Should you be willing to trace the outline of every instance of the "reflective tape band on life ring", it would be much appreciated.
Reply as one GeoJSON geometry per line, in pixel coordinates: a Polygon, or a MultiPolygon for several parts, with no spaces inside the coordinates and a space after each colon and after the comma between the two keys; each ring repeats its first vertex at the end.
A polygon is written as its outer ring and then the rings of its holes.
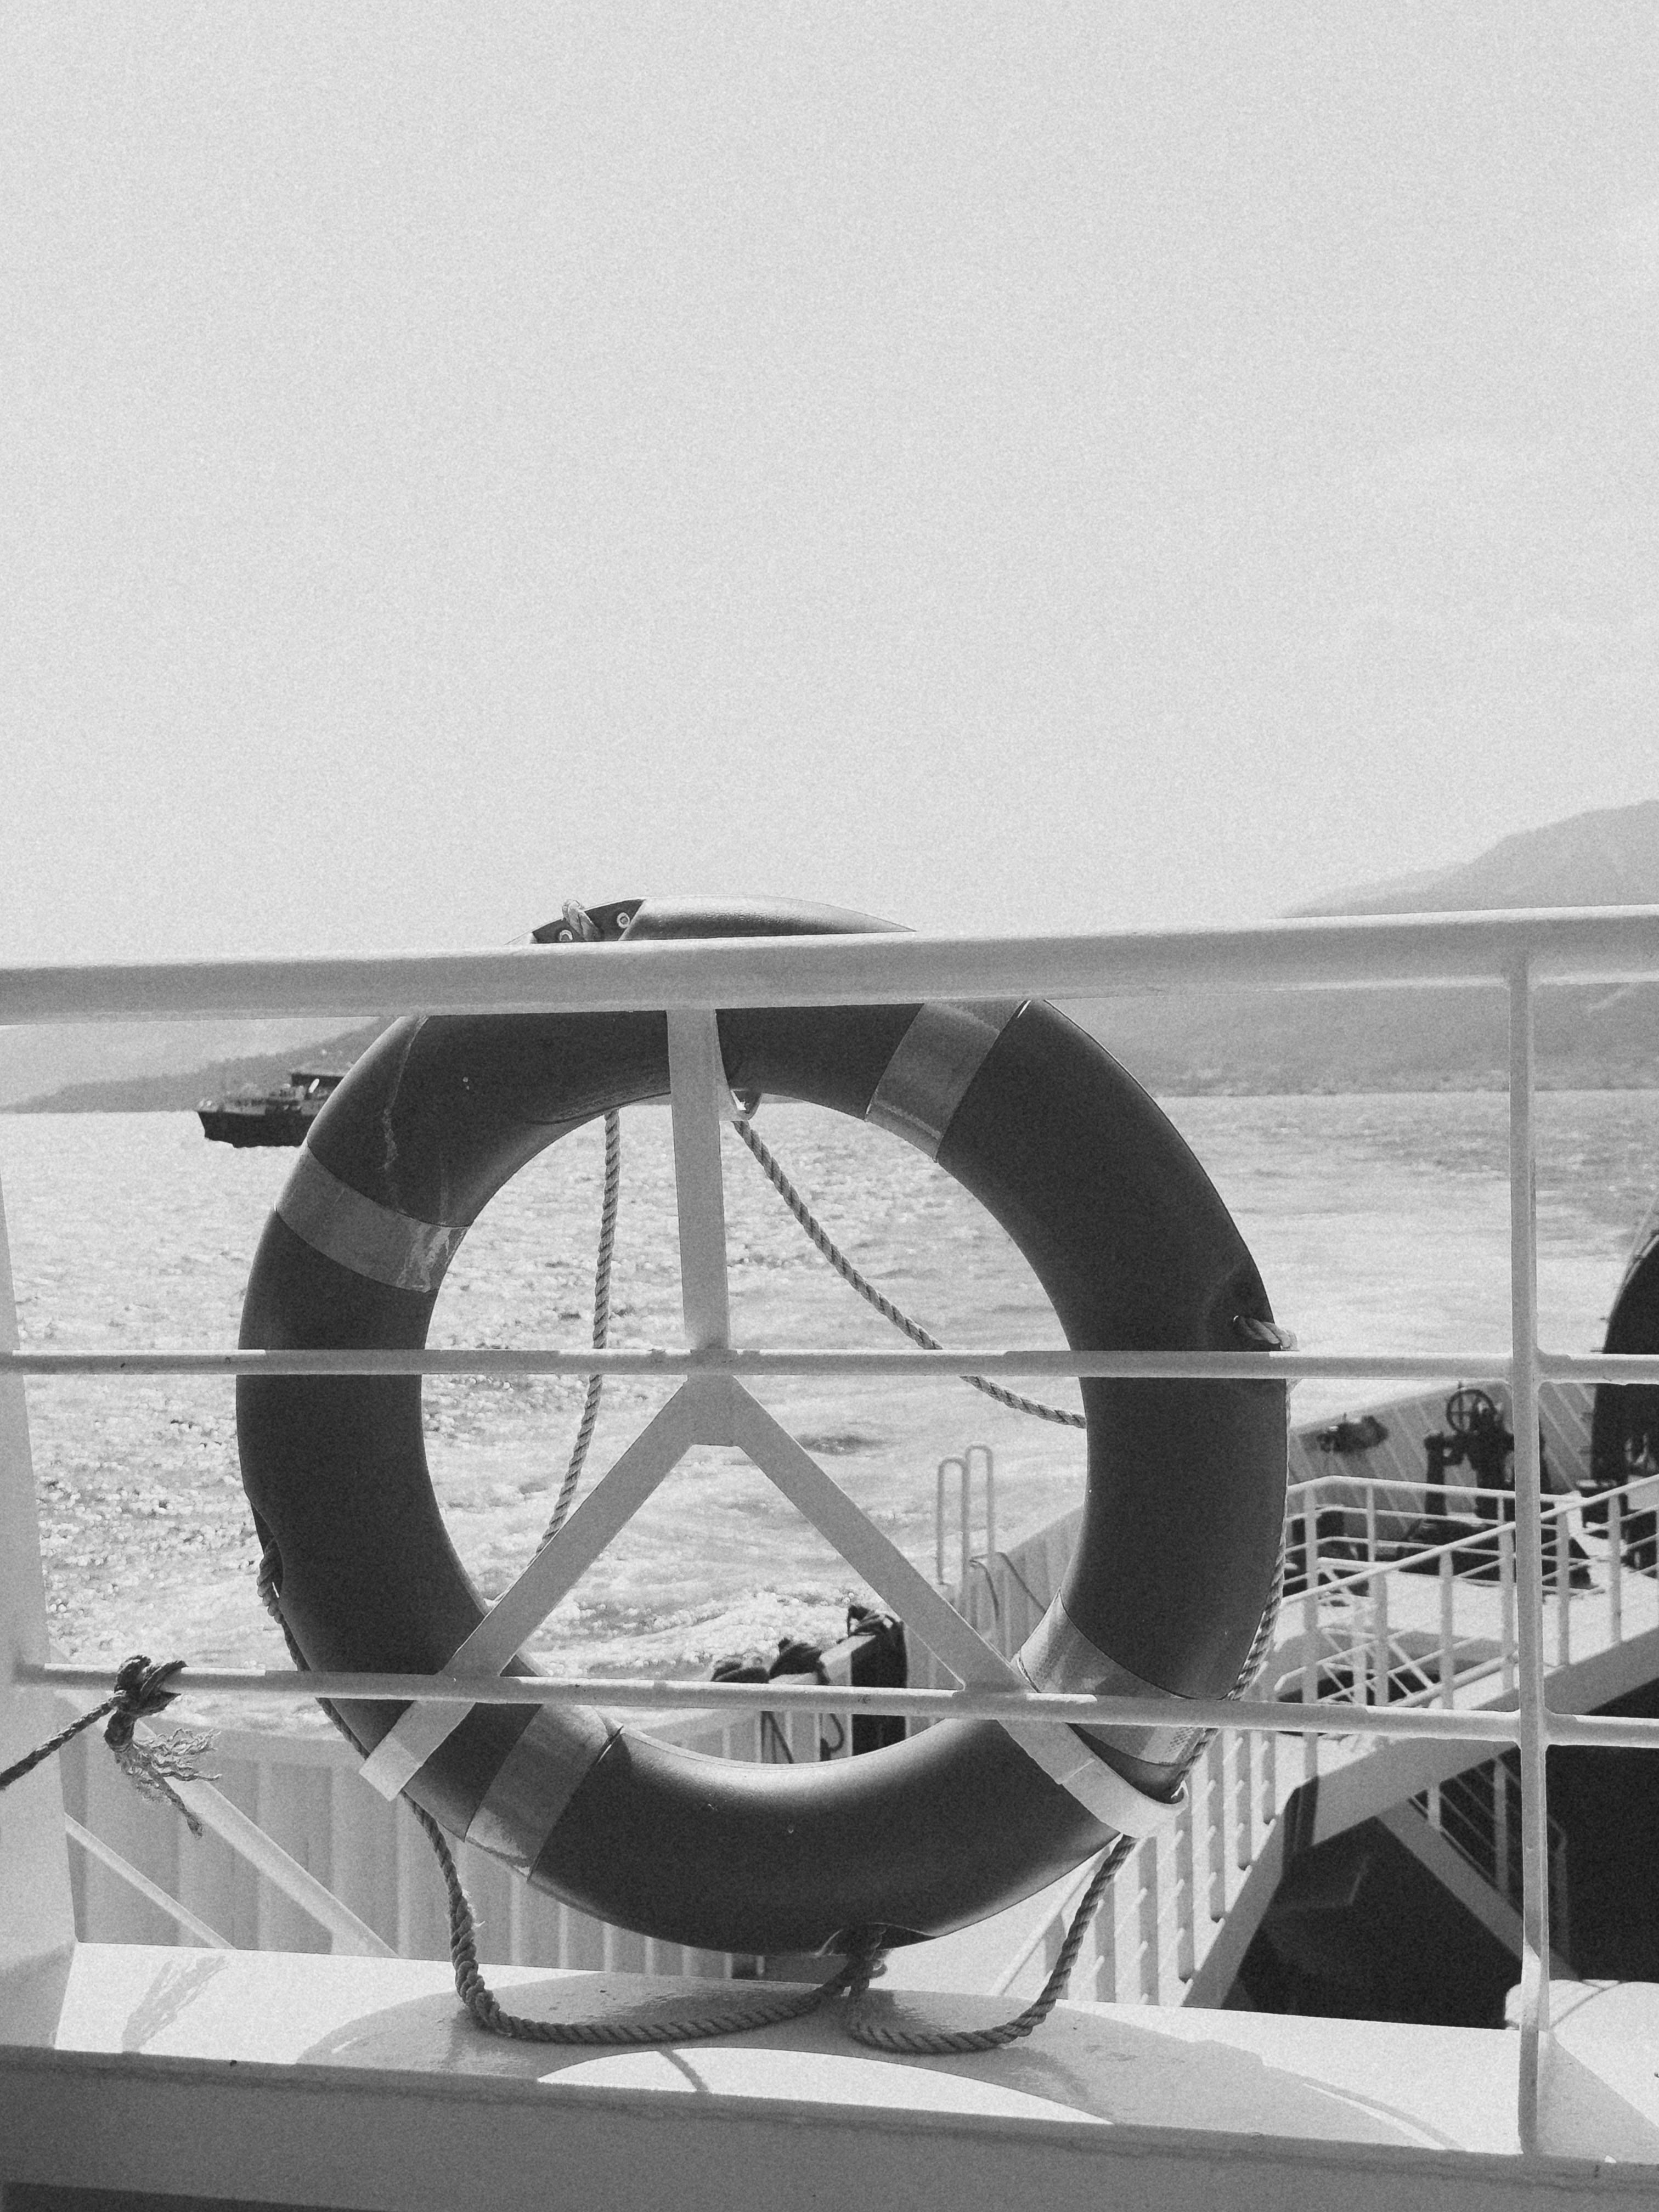
{"type": "MultiPolygon", "coordinates": [[[[1173,1819],[1198,1731],[1080,1730],[952,1722],[878,1752],[808,1769],[705,1759],[589,1710],[477,1707],[410,1776],[409,1795],[444,1824],[597,1917],[697,1948],[763,1953],[814,1949],[878,1922],[900,1938],[944,1933],[1041,1888],[1109,1840],[1173,1819]]],[[[1073,1346],[1233,1349],[1271,1315],[1250,1257],[1203,1171],[1158,1108],[1093,1040],[1041,1004],[950,1005],[722,1012],[720,1051],[732,1087],[827,1105],[903,1136],[981,1200],[1026,1254],[1073,1346]]],[[[606,1109],[666,1094],[666,1024],[659,1014],[433,1018],[397,1025],[367,1054],[325,1106],[261,1244],[250,1281],[241,1340],[248,1345],[419,1346],[447,1265],[492,1193],[544,1146],[606,1109]]],[[[1224,1696],[1235,1687],[1274,1586],[1285,1473],[1285,1389],[1272,1379],[1225,1384],[1085,1382],[1090,1466],[1082,1530],[1061,1593],[1020,1659],[1036,1686],[1224,1696]]],[[[284,1619],[308,1665],[439,1671],[477,1627],[484,1611],[449,1543],[425,1466],[418,1377],[241,1378],[237,1399],[245,1478],[262,1539],[276,1546],[284,1619]]],[[[628,936],[837,933],[887,926],[817,909],[695,907],[629,902],[628,936]]],[[[367,1752],[390,1733],[398,1709],[349,1705],[341,1716],[367,1752]]]]}

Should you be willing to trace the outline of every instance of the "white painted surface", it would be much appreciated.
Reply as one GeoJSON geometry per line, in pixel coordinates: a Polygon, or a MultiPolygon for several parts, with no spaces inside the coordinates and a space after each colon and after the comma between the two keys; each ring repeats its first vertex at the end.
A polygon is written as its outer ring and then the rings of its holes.
{"type": "MultiPolygon", "coordinates": [[[[1295,2020],[1237,2013],[1169,2013],[1135,2007],[1065,2005],[1026,2043],[975,2057],[912,2058],[865,2052],[847,2039],[832,2009],[767,2031],[670,2045],[673,2064],[707,2095],[785,2097],[788,2101],[1006,2112],[1010,2093],[1043,2102],[1049,2118],[1506,2152],[1514,2148],[1512,2100],[1517,2039],[1507,2033],[1295,2020]]],[[[56,2039],[59,2051],[142,2052],[161,2057],[486,2076],[553,2087],[659,2088],[662,2055],[507,2042],[483,2035],[459,2007],[447,1963],[85,1945],[78,1949],[56,2039]]],[[[740,2018],[745,1990],[653,1978],[500,1969],[490,1978],[511,2008],[544,2017],[676,2018],[728,2008],[740,2018]]],[[[915,2026],[980,2027],[1008,2016],[1006,2002],[996,1998],[877,1993],[875,2008],[915,2026]]]]}
{"type": "MultiPolygon", "coordinates": [[[[54,1733],[64,1719],[51,1692],[19,1687],[12,1676],[17,1660],[44,1661],[48,1654],[44,1583],[25,1387],[20,1376],[0,1372],[0,1768],[10,1765],[54,1733]]],[[[0,1974],[46,1968],[74,1943],[74,1927],[61,1784],[55,1759],[48,1759],[0,1794],[0,1974]]],[[[18,1330],[3,1199],[0,1193],[0,1353],[17,1347],[18,1330]]]]}
{"type": "MultiPolygon", "coordinates": [[[[848,2203],[872,2190],[906,2205],[966,2208],[1030,2201],[1054,2212],[1084,2207],[1376,2207],[1648,2203],[1659,2185],[1659,2088],[1652,2076],[1659,1990],[1558,1991],[1560,2037],[1547,2052],[1539,2151],[1522,2158],[1513,2124],[1520,2038],[1509,2033],[1098,2006],[1064,2005],[1029,2042],[981,2057],[908,2059],[862,2053],[828,2013],[775,2030],[642,2053],[565,2050],[484,2038],[461,2013],[441,1963],[82,1946],[74,1962],[54,2052],[0,2051],[0,2177],[401,2207],[664,2203],[733,2212],[848,2203]]],[[[669,2015],[712,2002],[708,1984],[501,1969],[494,1978],[516,2008],[547,2015],[669,2015]]],[[[917,2025],[982,2026],[1006,2008],[999,2000],[929,1996],[896,2001],[917,2025]]]]}
{"type": "Polygon", "coordinates": [[[944,2112],[1053,2120],[1075,2120],[1080,2116],[1075,2106],[965,2075],[910,2067],[872,2056],[814,2051],[807,2060],[797,2051],[712,2045],[658,2051],[618,2051],[586,2059],[542,2077],[549,2087],[614,2088],[667,2094],[760,2097],[792,2103],[857,2106],[874,2109],[944,2112]]]}
{"type": "Polygon", "coordinates": [[[713,1006],[670,1009],[666,1017],[683,1312],[687,1346],[696,1352],[726,1349],[732,1344],[721,1146],[722,1121],[733,1106],[720,1052],[713,1006]]]}

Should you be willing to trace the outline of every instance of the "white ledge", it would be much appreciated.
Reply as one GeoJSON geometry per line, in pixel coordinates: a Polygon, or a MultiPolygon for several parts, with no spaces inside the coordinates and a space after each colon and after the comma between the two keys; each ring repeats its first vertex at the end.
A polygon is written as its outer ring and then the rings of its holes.
{"type": "MultiPolygon", "coordinates": [[[[857,2202],[870,2193],[922,2208],[1034,2202],[1050,2210],[1133,2200],[1165,2205],[1405,2207],[1463,2189],[1480,2204],[1650,2203],[1659,2179],[1659,2100],[1651,2071],[1659,1990],[1634,1986],[1568,2002],[1547,2066],[1540,2147],[1522,2157],[1514,2137],[1518,2037],[1509,2033],[1215,2012],[1066,2004],[1027,2042],[976,2057],[892,2058],[854,2045],[829,2011],[784,2027],[650,2052],[505,2043],[482,2034],[460,2012],[444,1963],[81,1945],[70,1963],[54,2033],[0,2050],[0,2175],[12,2180],[403,2208],[662,2203],[730,2212],[857,2202]]],[[[511,2007],[546,2016],[680,2015],[741,2005],[760,1987],[495,1967],[489,1977],[511,2007]]],[[[980,2026],[1007,2015],[1010,2000],[878,1993],[882,2009],[919,2025],[980,2026]]]]}

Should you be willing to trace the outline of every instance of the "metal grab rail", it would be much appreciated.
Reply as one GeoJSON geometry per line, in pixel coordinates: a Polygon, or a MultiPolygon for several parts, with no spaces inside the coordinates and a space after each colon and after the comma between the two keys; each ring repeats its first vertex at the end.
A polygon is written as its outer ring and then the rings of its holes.
{"type": "Polygon", "coordinates": [[[670,1005],[732,1008],[909,1003],[924,999],[1093,998],[1123,991],[1200,986],[1259,989],[1408,983],[1512,985],[1521,963],[1532,981],[1639,980],[1659,975],[1659,906],[1303,920],[1226,929],[985,937],[924,933],[839,937],[717,939],[511,948],[442,954],[0,966],[0,1024],[203,1018],[377,1017],[416,1009],[429,1014],[659,1011],[670,1005]]]}
{"type": "MultiPolygon", "coordinates": [[[[1097,997],[1147,986],[1290,987],[1487,981],[1506,988],[1510,1010],[1510,1351],[1502,1357],[1098,1354],[972,1355],[975,1372],[1004,1360],[1006,1372],[1229,1378],[1475,1376],[1508,1385],[1516,1441],[1515,1713],[1302,1706],[1293,1718],[1295,1733],[1410,1733],[1518,1743],[1522,1780],[1523,1964],[1518,2118],[1523,2148],[1537,2148],[1540,2037],[1548,2023],[1546,1750],[1552,1741],[1659,1742],[1659,1723],[1626,1737],[1581,1733],[1589,1723],[1549,1712],[1545,1695],[1544,1572],[1537,1402],[1543,1378],[1659,1381],[1659,1359],[1547,1354],[1539,1348],[1534,1182],[1534,995],[1540,977],[1640,979],[1659,974],[1659,908],[1304,921],[1231,931],[988,940],[921,937],[716,940],[373,959],[181,963],[0,969],[0,1023],[199,1016],[371,1015],[414,1006],[431,1013],[676,1009],[670,1036],[713,1025],[707,1009],[1030,996],[1097,997]]],[[[962,1353],[747,1355],[732,1350],[708,1316],[723,1310],[724,1258],[708,1231],[719,1192],[715,1177],[681,1213],[690,1355],[627,1354],[701,1392],[716,1374],[963,1372],[962,1353]]],[[[0,1413],[19,1408],[24,1374],[330,1371],[316,1355],[40,1353],[19,1352],[9,1311],[0,1311],[0,1413]]],[[[835,1518],[839,1547],[879,1592],[903,1563],[863,1516],[845,1516],[817,1471],[790,1461],[795,1484],[835,1518]]],[[[1182,1718],[1236,1731],[1284,1729],[1283,1711],[1257,1702],[1182,1701],[1182,1718]]],[[[1255,1823],[1253,1767],[1271,1775],[1273,1738],[1232,1737],[1242,1838],[1255,1823]]],[[[441,1371],[444,1355],[422,1354],[402,1370],[359,1355],[332,1372],[441,1371]]],[[[1094,1711],[1153,1725],[1162,1701],[1098,1700],[1094,1711]]],[[[592,1373],[610,1363],[592,1354],[533,1354],[549,1372],[592,1373]]],[[[1155,1857],[1141,1900],[1143,1933],[1159,1928],[1155,1857]]],[[[937,1595],[916,1577],[927,1619],[959,1655],[969,1649],[931,1612],[937,1595]]],[[[470,1359],[471,1372],[509,1371],[525,1355],[470,1359]]],[[[37,1685],[50,1677],[21,1668],[15,1680],[37,1685]]],[[[405,1698],[419,1682],[379,1692],[405,1698]]]]}
{"type": "MultiPolygon", "coordinates": [[[[1452,1379],[1474,1373],[1491,1380],[1507,1380],[1513,1364],[1505,1355],[1480,1351],[1451,1353],[1188,1352],[949,1347],[938,1352],[811,1348],[752,1350],[728,1346],[686,1352],[643,1346],[592,1352],[562,1348],[200,1350],[149,1348],[125,1352],[70,1347],[0,1349],[0,1374],[47,1378],[77,1375],[108,1378],[153,1375],[327,1376],[434,1375],[615,1375],[680,1379],[709,1376],[759,1379],[837,1375],[905,1377],[921,1382],[972,1372],[1024,1377],[1240,1381],[1452,1379]]],[[[1538,1358],[1540,1379],[1659,1384],[1659,1353],[1572,1355],[1544,1352],[1538,1358]]]]}
{"type": "Polygon", "coordinates": [[[995,1465],[994,1450],[988,1444],[975,1443],[939,1461],[936,1472],[935,1519],[935,1579],[942,1587],[945,1583],[945,1539],[948,1470],[955,1469],[959,1478],[959,1582],[965,1585],[975,1557],[988,1557],[996,1551],[995,1465]],[[982,1470],[985,1534],[982,1553],[975,1554],[972,1538],[972,1477],[976,1465],[982,1470]]]}

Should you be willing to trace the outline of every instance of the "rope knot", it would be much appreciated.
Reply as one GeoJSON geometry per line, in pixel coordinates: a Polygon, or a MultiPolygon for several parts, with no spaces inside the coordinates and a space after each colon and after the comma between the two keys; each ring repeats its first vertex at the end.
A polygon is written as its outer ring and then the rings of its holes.
{"type": "Polygon", "coordinates": [[[850,1930],[842,1939],[844,1947],[845,1997],[854,2003],[865,1995],[872,1983],[885,1972],[886,1929],[883,1924],[850,1930]]]}
{"type": "Polygon", "coordinates": [[[113,1709],[104,1732],[106,1744],[117,1753],[131,1743],[137,1721],[159,1712],[173,1701],[178,1693],[163,1686],[185,1666],[182,1658],[154,1665],[147,1655],[138,1654],[126,1659],[115,1676],[113,1709]]]}
{"type": "Polygon", "coordinates": [[[174,1780],[217,1779],[196,1763],[210,1745],[210,1735],[179,1730],[153,1743],[140,1743],[134,1734],[138,1722],[163,1710],[179,1693],[165,1686],[186,1663],[180,1658],[155,1666],[142,1653],[128,1658],[118,1670],[112,1695],[0,1773],[0,1790],[4,1790],[107,1715],[104,1737],[118,1766],[140,1793],[171,1803],[197,1837],[203,1832],[202,1825],[171,1786],[174,1780]]]}
{"type": "Polygon", "coordinates": [[[139,1743],[135,1734],[137,1723],[164,1710],[179,1693],[165,1686],[186,1662],[180,1659],[153,1665],[147,1655],[138,1654],[125,1661],[117,1673],[110,1716],[104,1730],[105,1740],[129,1782],[143,1795],[171,1804],[196,1837],[203,1834],[202,1824],[172,1786],[174,1782],[218,1778],[207,1773],[198,1762],[212,1743],[209,1734],[180,1730],[151,1743],[139,1743]]]}

